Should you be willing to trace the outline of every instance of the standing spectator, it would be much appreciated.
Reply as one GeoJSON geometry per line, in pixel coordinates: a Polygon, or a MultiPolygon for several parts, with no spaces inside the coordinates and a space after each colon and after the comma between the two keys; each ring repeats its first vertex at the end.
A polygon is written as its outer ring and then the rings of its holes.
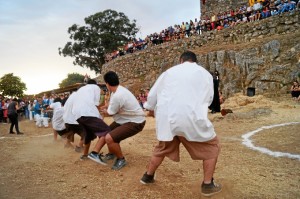
{"type": "Polygon", "coordinates": [[[204,68],[196,64],[197,60],[196,56],[193,52],[187,51],[182,54],[180,58],[180,64],[169,69],[160,76],[151,89],[149,93],[148,100],[145,104],[146,109],[150,110],[150,115],[154,115],[153,109],[155,110],[157,137],[159,143],[154,149],[151,159],[146,172],[141,179],[140,182],[144,184],[154,183],[154,174],[163,161],[166,156],[174,161],[179,161],[179,148],[181,142],[186,149],[193,160],[203,160],[203,166],[204,178],[201,187],[201,191],[204,196],[210,196],[221,191],[221,186],[215,183],[213,177],[214,172],[220,150],[219,141],[217,137],[212,124],[207,117],[208,105],[212,102],[213,96],[213,80],[211,74],[204,68]]]}
{"type": "Polygon", "coordinates": [[[14,131],[13,133],[13,128],[15,127],[17,135],[18,134],[22,134],[24,133],[20,132],[18,122],[18,115],[17,111],[19,110],[18,101],[15,97],[10,104],[9,104],[7,109],[8,111],[8,117],[10,120],[11,124],[9,133],[12,134],[16,133],[14,131]]]}
{"type": "Polygon", "coordinates": [[[33,120],[33,112],[34,108],[33,101],[29,101],[28,107],[29,113],[29,120],[33,120]]]}
{"type": "Polygon", "coordinates": [[[198,23],[197,18],[195,18],[195,20],[194,24],[196,29],[196,32],[199,36],[200,34],[200,20],[198,23]]]}
{"type": "MultiPolygon", "coordinates": [[[[114,163],[112,167],[113,170],[118,170],[124,167],[127,163],[121,149],[120,143],[121,141],[133,136],[142,131],[145,125],[145,116],[143,111],[135,97],[129,90],[119,84],[119,79],[116,73],[112,71],[108,71],[104,76],[104,80],[108,89],[111,93],[110,101],[108,107],[104,107],[103,112],[112,116],[114,120],[110,125],[111,130],[105,137],[105,141],[108,147],[110,153],[106,154],[106,160],[117,158],[114,163]]],[[[93,151],[89,154],[89,158],[97,162],[99,161],[99,156],[98,154],[103,146],[104,145],[96,145],[93,151]]]]}
{"type": "Polygon", "coordinates": [[[9,99],[5,99],[4,98],[2,107],[3,113],[3,121],[4,123],[8,123],[7,119],[8,117],[8,111],[9,99]]]}
{"type": "Polygon", "coordinates": [[[3,104],[3,98],[1,94],[0,97],[0,123],[4,122],[3,121],[3,112],[2,108],[3,104]]]}
{"type": "Polygon", "coordinates": [[[209,105],[209,109],[210,109],[212,114],[222,111],[221,110],[219,96],[219,75],[218,71],[214,71],[216,72],[212,73],[213,79],[214,91],[214,95],[213,100],[210,106],[209,105]]]}

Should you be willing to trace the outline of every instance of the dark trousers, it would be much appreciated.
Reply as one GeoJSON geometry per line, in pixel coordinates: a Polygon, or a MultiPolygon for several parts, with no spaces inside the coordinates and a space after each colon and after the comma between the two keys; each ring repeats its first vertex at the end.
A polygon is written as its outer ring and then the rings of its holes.
{"type": "Polygon", "coordinates": [[[8,117],[11,123],[10,130],[10,132],[13,132],[13,128],[15,127],[17,133],[21,132],[19,131],[18,120],[18,114],[16,113],[12,114],[8,114],[8,117]]]}

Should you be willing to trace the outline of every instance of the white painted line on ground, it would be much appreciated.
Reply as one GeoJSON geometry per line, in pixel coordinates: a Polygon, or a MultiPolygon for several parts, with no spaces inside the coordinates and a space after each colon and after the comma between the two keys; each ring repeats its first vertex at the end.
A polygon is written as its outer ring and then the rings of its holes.
{"type": "Polygon", "coordinates": [[[275,157],[287,157],[293,159],[298,159],[300,162],[300,155],[298,154],[294,154],[283,152],[276,151],[272,151],[266,148],[262,147],[255,146],[252,142],[250,138],[255,134],[263,130],[268,129],[284,126],[296,124],[300,124],[300,122],[291,122],[289,123],[277,124],[268,126],[264,126],[260,128],[242,135],[243,140],[242,143],[243,144],[252,149],[275,157]]]}

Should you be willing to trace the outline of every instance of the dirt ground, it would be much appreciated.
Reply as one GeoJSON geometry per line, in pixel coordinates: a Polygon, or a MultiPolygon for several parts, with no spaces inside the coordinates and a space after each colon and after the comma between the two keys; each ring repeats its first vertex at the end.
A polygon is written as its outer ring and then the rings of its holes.
{"type": "MultiPolygon", "coordinates": [[[[154,146],[157,142],[155,135],[155,119],[148,117],[144,130],[137,135],[122,142],[121,146],[129,164],[118,172],[111,169],[112,162],[107,166],[100,165],[90,160],[79,161],[80,154],[69,148],[64,148],[62,140],[54,143],[51,128],[37,128],[33,121],[22,119],[20,123],[20,128],[24,135],[8,135],[9,124],[0,124],[0,198],[7,199],[25,198],[32,199],[46,198],[51,199],[76,198],[105,198],[109,199],[134,198],[151,198],[156,199],[179,198],[185,199],[204,198],[200,193],[200,186],[202,179],[202,161],[193,161],[182,146],[181,151],[181,159],[179,163],[173,162],[166,158],[156,173],[156,183],[149,185],[142,185],[139,181],[145,171],[154,146]]],[[[222,192],[210,198],[256,198],[276,198],[280,199],[287,198],[300,198],[300,107],[300,103],[294,102],[288,95],[277,98],[268,98],[261,96],[248,97],[239,94],[226,100],[222,107],[234,111],[224,117],[219,114],[208,114],[221,141],[222,150],[218,162],[214,177],[216,181],[222,184],[223,188],[222,192]],[[277,157],[254,150],[243,144],[243,135],[254,130],[272,125],[295,122],[289,125],[263,129],[251,137],[252,143],[256,146],[266,148],[274,152],[282,152],[296,155],[299,158],[277,157]]],[[[113,119],[105,118],[105,122],[110,123],[113,119]]],[[[108,152],[106,146],[102,153],[108,152]]]]}

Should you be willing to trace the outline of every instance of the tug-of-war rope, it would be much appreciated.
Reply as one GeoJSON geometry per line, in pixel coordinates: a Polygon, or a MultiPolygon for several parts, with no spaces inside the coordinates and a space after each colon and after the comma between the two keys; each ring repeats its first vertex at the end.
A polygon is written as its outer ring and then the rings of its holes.
{"type": "Polygon", "coordinates": [[[242,143],[243,144],[252,149],[260,152],[266,154],[276,157],[287,157],[292,159],[296,159],[300,161],[300,155],[298,154],[294,154],[283,152],[276,151],[272,151],[268,149],[263,147],[255,146],[252,142],[250,138],[255,134],[263,130],[268,129],[284,126],[299,124],[300,124],[300,122],[291,122],[289,123],[277,124],[268,126],[264,126],[255,130],[242,135],[243,140],[242,143]]]}

